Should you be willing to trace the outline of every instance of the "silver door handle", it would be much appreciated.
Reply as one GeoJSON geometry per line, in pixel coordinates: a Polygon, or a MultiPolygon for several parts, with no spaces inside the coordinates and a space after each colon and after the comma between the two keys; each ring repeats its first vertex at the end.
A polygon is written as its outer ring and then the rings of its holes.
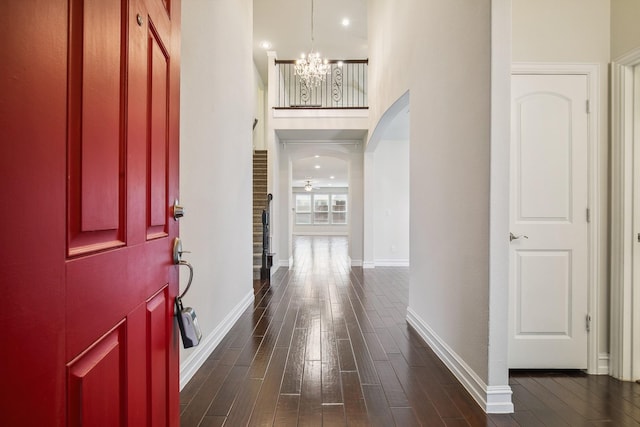
{"type": "Polygon", "coordinates": [[[181,241],[177,236],[174,240],[173,249],[173,260],[175,265],[182,266],[186,266],[189,270],[189,277],[187,285],[184,291],[179,295],[178,299],[181,299],[188,291],[191,285],[193,278],[194,274],[194,270],[192,265],[187,261],[182,259],[182,253],[191,253],[188,251],[183,251],[181,241]]]}
{"type": "Polygon", "coordinates": [[[194,270],[192,266],[189,262],[182,260],[177,264],[179,265],[183,265],[188,267],[190,273],[189,277],[188,282],[183,292],[179,295],[178,299],[182,299],[184,296],[188,291],[192,283],[194,272],[194,270]]]}
{"type": "Polygon", "coordinates": [[[511,231],[509,237],[510,241],[516,240],[521,238],[528,239],[528,236],[524,235],[514,235],[511,231]]]}

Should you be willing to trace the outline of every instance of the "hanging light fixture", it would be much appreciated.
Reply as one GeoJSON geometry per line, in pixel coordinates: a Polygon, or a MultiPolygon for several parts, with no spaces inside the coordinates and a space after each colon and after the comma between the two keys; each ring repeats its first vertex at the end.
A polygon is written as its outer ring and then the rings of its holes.
{"type": "Polygon", "coordinates": [[[323,60],[318,52],[314,51],[314,0],[311,0],[311,50],[308,55],[302,54],[300,59],[297,60],[295,66],[295,74],[298,75],[302,84],[308,87],[312,87],[319,86],[325,79],[328,72],[330,71],[331,67],[326,59],[323,60]]]}
{"type": "Polygon", "coordinates": [[[309,192],[312,191],[313,188],[310,182],[310,180],[307,180],[305,185],[304,187],[305,191],[309,192]]]}

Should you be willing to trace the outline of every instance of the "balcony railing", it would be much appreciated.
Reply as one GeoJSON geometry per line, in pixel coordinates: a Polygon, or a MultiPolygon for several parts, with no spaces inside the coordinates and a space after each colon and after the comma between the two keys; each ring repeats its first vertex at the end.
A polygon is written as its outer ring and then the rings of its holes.
{"type": "Polygon", "coordinates": [[[295,60],[275,60],[277,75],[277,97],[274,108],[285,109],[368,109],[367,84],[368,60],[357,60],[329,61],[331,69],[324,82],[318,87],[309,87],[301,83],[295,72],[295,60]]]}

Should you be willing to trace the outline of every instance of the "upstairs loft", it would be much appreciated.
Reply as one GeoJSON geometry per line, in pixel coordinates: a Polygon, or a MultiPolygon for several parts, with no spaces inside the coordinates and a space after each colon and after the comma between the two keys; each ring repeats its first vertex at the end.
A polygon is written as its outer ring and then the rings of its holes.
{"type": "Polygon", "coordinates": [[[368,60],[364,60],[344,60],[340,61],[334,60],[328,62],[330,70],[319,86],[310,86],[303,83],[295,71],[296,60],[275,60],[275,90],[274,109],[368,109],[367,89],[368,65],[368,60]]]}

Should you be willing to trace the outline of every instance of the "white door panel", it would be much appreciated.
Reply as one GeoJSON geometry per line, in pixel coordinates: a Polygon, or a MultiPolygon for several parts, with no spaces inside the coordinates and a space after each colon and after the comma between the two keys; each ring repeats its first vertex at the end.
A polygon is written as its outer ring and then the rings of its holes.
{"type": "Polygon", "coordinates": [[[570,212],[570,172],[571,164],[570,129],[566,126],[570,121],[570,106],[566,100],[554,94],[534,93],[518,100],[518,117],[519,131],[516,138],[519,154],[519,176],[517,181],[519,185],[517,212],[519,221],[568,221],[570,212]],[[543,126],[538,122],[542,118],[547,121],[543,126]]]}
{"type": "Polygon", "coordinates": [[[516,251],[517,261],[516,272],[517,276],[515,289],[518,306],[515,312],[519,314],[516,319],[516,336],[536,338],[549,337],[570,337],[571,325],[569,299],[571,288],[570,280],[571,258],[569,251],[523,251],[516,251]],[[545,307],[544,311],[539,309],[545,307]]]}
{"type": "Polygon", "coordinates": [[[582,75],[513,75],[512,80],[511,200],[511,233],[525,236],[511,242],[510,253],[509,364],[510,368],[572,368],[583,369],[587,367],[587,336],[586,326],[588,286],[588,231],[586,217],[588,202],[588,116],[586,111],[587,91],[587,77],[582,75]]]}

